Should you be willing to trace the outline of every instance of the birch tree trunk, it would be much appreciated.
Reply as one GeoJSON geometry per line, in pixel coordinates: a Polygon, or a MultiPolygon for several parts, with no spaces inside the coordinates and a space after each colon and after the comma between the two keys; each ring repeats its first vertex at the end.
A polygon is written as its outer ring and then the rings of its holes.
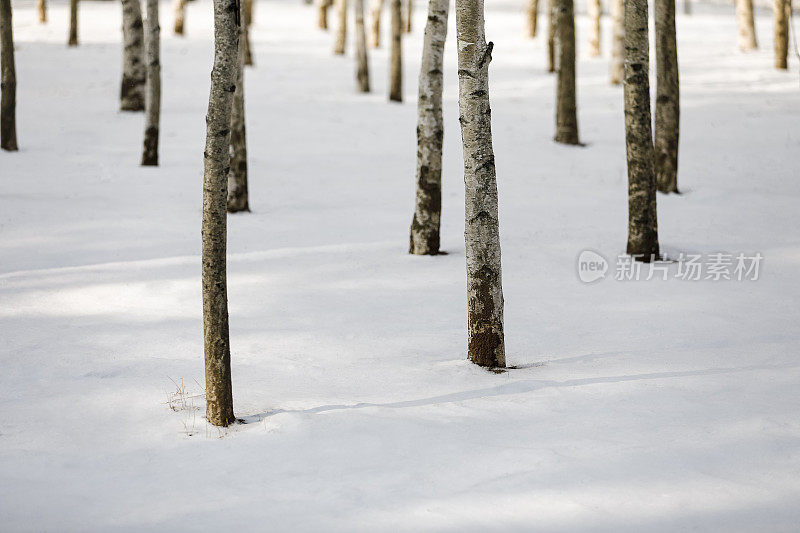
{"type": "Polygon", "coordinates": [[[554,139],[558,143],[574,145],[580,144],[578,133],[576,101],[575,58],[575,40],[573,0],[556,0],[555,16],[556,30],[555,46],[557,61],[557,92],[556,115],[556,131],[554,139]]]}
{"type": "Polygon", "coordinates": [[[595,57],[601,55],[601,23],[602,5],[601,0],[588,0],[589,30],[589,36],[588,40],[589,44],[589,55],[595,57]]]}
{"type": "Polygon", "coordinates": [[[610,82],[613,85],[618,85],[622,83],[624,74],[624,0],[611,0],[612,32],[611,57],[609,70],[610,82]]]}
{"type": "Polygon", "coordinates": [[[528,0],[526,11],[527,17],[527,35],[531,38],[535,38],[537,32],[538,12],[538,6],[539,0],[528,0]]]}
{"type": "Polygon", "coordinates": [[[548,61],[548,72],[551,73],[556,71],[555,63],[555,40],[556,28],[555,15],[554,15],[556,0],[547,0],[548,20],[548,39],[547,43],[548,61]]]}
{"type": "Polygon", "coordinates": [[[338,24],[334,48],[334,54],[338,55],[342,55],[345,53],[346,45],[347,23],[347,16],[348,0],[336,0],[337,14],[337,20],[338,24]]]}
{"type": "Polygon", "coordinates": [[[692,9],[691,0],[683,0],[683,12],[685,15],[689,15],[692,13],[692,9]]]}
{"type": "Polygon", "coordinates": [[[0,148],[7,151],[18,151],[16,129],[16,82],[11,0],[0,0],[0,148]]]}
{"type": "Polygon", "coordinates": [[[476,364],[487,367],[505,367],[502,282],[498,216],[498,201],[491,129],[491,114],[489,98],[488,71],[493,44],[485,41],[483,0],[456,0],[456,17],[459,83],[459,116],[461,127],[464,161],[465,199],[465,234],[468,305],[469,359],[476,364]]]}
{"type": "Polygon", "coordinates": [[[78,46],[78,0],[70,0],[70,20],[69,29],[68,46],[78,46]]]}
{"type": "Polygon", "coordinates": [[[37,0],[37,6],[38,18],[40,23],[47,23],[47,7],[46,0],[37,0]]]}
{"type": "Polygon", "coordinates": [[[774,27],[775,37],[774,42],[775,64],[775,68],[780,69],[787,69],[789,20],[791,8],[791,4],[790,0],[775,0],[773,12],[774,12],[774,27]]]}
{"type": "Polygon", "coordinates": [[[146,69],[144,63],[143,32],[143,25],[139,0],[122,0],[123,36],[123,69],[121,87],[121,111],[144,111],[145,97],[146,69]]]}
{"type": "Polygon", "coordinates": [[[243,15],[244,27],[244,44],[245,48],[244,59],[244,65],[253,66],[254,62],[252,50],[250,42],[250,27],[252,23],[252,10],[253,0],[244,0],[244,11],[243,15]]]}
{"type": "Polygon", "coordinates": [[[354,0],[355,6],[355,24],[356,60],[356,81],[360,92],[370,92],[370,87],[369,72],[366,39],[366,34],[364,20],[364,0],[354,0]]]}
{"type": "Polygon", "coordinates": [[[678,192],[677,180],[679,135],[679,80],[675,18],[675,0],[655,0],[656,67],[657,77],[654,143],[656,184],[658,190],[665,193],[678,192]]]}
{"type": "Polygon", "coordinates": [[[753,0],[736,0],[736,9],[739,34],[739,47],[741,51],[748,51],[758,49],[754,21],[753,0]]]}
{"type": "Polygon", "coordinates": [[[385,0],[373,0],[370,7],[370,18],[371,22],[370,41],[370,45],[375,48],[380,48],[380,39],[381,17],[385,0]]]}
{"type": "Polygon", "coordinates": [[[249,211],[247,150],[246,135],[245,109],[244,63],[246,51],[246,44],[245,40],[246,32],[245,13],[242,9],[240,19],[242,23],[239,27],[239,34],[236,71],[236,86],[233,99],[230,128],[231,132],[230,141],[230,167],[227,184],[228,189],[227,200],[227,212],[249,211]]]}
{"type": "Polygon", "coordinates": [[[203,218],[202,227],[202,274],[207,420],[216,426],[227,426],[235,421],[232,394],[226,272],[226,211],[227,179],[230,166],[229,154],[231,114],[234,94],[230,89],[235,86],[239,61],[238,44],[240,17],[238,0],[214,0],[214,36],[215,48],[208,111],[206,119],[207,131],[204,160],[203,218]]]}
{"type": "Polygon", "coordinates": [[[412,29],[413,2],[414,0],[405,0],[405,14],[403,20],[403,33],[411,33],[412,29]]]}
{"type": "Polygon", "coordinates": [[[427,20],[425,30],[418,93],[417,154],[416,178],[417,182],[415,211],[410,230],[410,246],[409,253],[420,255],[435,255],[439,253],[440,242],[441,194],[442,151],[444,129],[442,112],[443,58],[449,11],[449,0],[429,0],[427,20]]]}
{"type": "Polygon", "coordinates": [[[391,0],[391,33],[390,70],[390,85],[389,100],[392,101],[402,102],[402,17],[401,0],[391,0]]]}
{"type": "Polygon", "coordinates": [[[177,35],[184,35],[185,13],[188,0],[174,0],[174,33],[177,35]]]}
{"type": "Polygon", "coordinates": [[[626,145],[628,177],[629,220],[627,252],[636,259],[647,262],[659,256],[656,203],[656,189],[650,106],[649,72],[648,11],[647,0],[625,0],[625,69],[624,94],[626,145]]]}
{"type": "Polygon", "coordinates": [[[146,37],[146,92],[145,111],[146,119],[145,126],[144,145],[141,164],[145,166],[159,166],[159,135],[161,92],[160,39],[159,8],[159,0],[147,0],[146,5],[145,31],[146,37]]]}
{"type": "Polygon", "coordinates": [[[328,10],[333,4],[333,0],[319,0],[318,5],[318,26],[320,29],[327,30],[328,28],[328,10]]]}

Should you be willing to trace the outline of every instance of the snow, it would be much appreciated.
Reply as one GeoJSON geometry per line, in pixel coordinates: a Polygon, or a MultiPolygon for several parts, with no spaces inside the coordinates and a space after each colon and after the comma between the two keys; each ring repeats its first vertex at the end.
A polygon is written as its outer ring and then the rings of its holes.
{"type": "Polygon", "coordinates": [[[220,430],[204,424],[202,399],[187,397],[188,409],[170,410],[167,401],[182,379],[189,396],[201,394],[203,378],[199,261],[204,125],[212,50],[210,0],[189,3],[185,39],[171,35],[171,5],[162,3],[163,80],[161,168],[139,167],[144,116],[117,112],[121,59],[119,3],[81,2],[80,47],[66,48],[67,2],[51,1],[49,24],[36,24],[34,4],[15,1],[20,153],[0,153],[0,522],[4,531],[685,531],[795,531],[800,520],[800,373],[798,120],[798,62],[791,56],[789,73],[772,70],[771,13],[757,12],[759,51],[738,53],[733,7],[696,5],[693,16],[678,15],[682,94],[680,196],[658,196],[661,246],[670,253],[759,252],[765,257],[758,281],[578,281],[575,258],[587,248],[612,259],[625,250],[627,209],[621,88],[607,85],[607,58],[586,57],[586,17],[578,15],[579,122],[585,149],[552,143],[554,79],[545,73],[544,39],[524,39],[522,1],[487,1],[487,37],[495,42],[490,79],[499,192],[508,362],[519,368],[497,375],[467,363],[460,134],[458,130],[454,16],[446,53],[443,257],[409,257],[406,252],[414,195],[415,95],[425,5],[417,1],[413,35],[405,41],[405,104],[387,104],[387,48],[370,54],[373,94],[356,94],[354,61],[331,56],[332,36],[315,29],[315,8],[294,0],[258,1],[252,38],[257,66],[246,73],[252,213],[229,217],[229,291],[235,412],[250,423],[220,430]]]}

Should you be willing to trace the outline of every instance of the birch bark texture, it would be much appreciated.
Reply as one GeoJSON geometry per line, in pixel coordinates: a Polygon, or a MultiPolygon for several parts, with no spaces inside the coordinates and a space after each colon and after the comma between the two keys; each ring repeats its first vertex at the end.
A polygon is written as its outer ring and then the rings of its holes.
{"type": "Polygon", "coordinates": [[[625,0],[625,65],[624,98],[628,184],[628,213],[629,217],[627,253],[637,260],[648,262],[659,256],[656,204],[656,191],[650,105],[649,73],[648,0],[625,0]]]}
{"type": "Polygon", "coordinates": [[[556,29],[555,12],[557,0],[547,0],[548,22],[547,56],[548,64],[547,70],[550,74],[556,71],[555,60],[555,43],[556,29]]]}
{"type": "Polygon", "coordinates": [[[659,191],[666,193],[678,193],[677,179],[678,163],[680,102],[679,104],[679,79],[675,17],[675,0],[655,0],[655,19],[656,67],[657,83],[656,92],[654,141],[656,184],[659,191]]]}
{"type": "Polygon", "coordinates": [[[538,12],[538,8],[539,0],[528,0],[526,8],[526,17],[527,25],[526,23],[527,34],[529,38],[535,38],[537,32],[538,12]]]}
{"type": "Polygon", "coordinates": [[[425,28],[418,94],[417,153],[416,179],[417,183],[415,209],[410,230],[410,244],[409,253],[417,255],[438,255],[440,248],[441,191],[442,151],[444,128],[442,110],[443,72],[443,59],[449,11],[449,0],[429,0],[427,20],[425,28]]]}
{"type": "Polygon", "coordinates": [[[601,56],[601,26],[602,4],[601,0],[588,0],[589,32],[588,42],[589,44],[589,55],[594,57],[601,56]]]}
{"type": "Polygon", "coordinates": [[[609,69],[609,77],[611,85],[618,85],[622,83],[624,75],[624,0],[611,0],[612,31],[611,54],[609,69]]]}
{"type": "Polygon", "coordinates": [[[390,63],[389,101],[402,102],[402,15],[401,0],[391,0],[391,40],[390,63]]]}
{"type": "Polygon", "coordinates": [[[47,23],[47,5],[46,0],[37,0],[37,5],[38,19],[40,23],[47,23]]]}
{"type": "Polygon", "coordinates": [[[250,39],[250,28],[252,23],[253,13],[253,0],[243,0],[243,8],[244,36],[244,64],[248,66],[254,66],[254,59],[250,39]]]}
{"type": "Polygon", "coordinates": [[[755,28],[754,19],[753,0],[736,0],[736,9],[739,39],[738,43],[740,51],[748,51],[756,49],[758,47],[755,28]]]}
{"type": "Polygon", "coordinates": [[[334,54],[339,55],[344,55],[346,47],[347,25],[347,16],[348,0],[336,0],[337,13],[337,25],[338,23],[334,45],[334,54]]]}
{"type": "Polygon", "coordinates": [[[7,151],[18,151],[16,128],[16,79],[14,49],[11,0],[0,0],[0,148],[7,151]]]}
{"type": "Polygon", "coordinates": [[[70,0],[70,20],[69,27],[68,46],[78,46],[78,0],[70,0]]]}
{"type": "Polygon", "coordinates": [[[174,24],[173,28],[174,34],[179,35],[184,35],[185,16],[187,0],[174,0],[174,24]]]}
{"type": "Polygon", "coordinates": [[[246,27],[244,7],[244,0],[240,0],[241,7],[238,45],[237,50],[236,79],[236,86],[233,98],[230,127],[230,167],[227,184],[227,211],[232,212],[249,212],[248,182],[248,165],[246,136],[244,68],[246,51],[246,27]]]}
{"type": "Polygon", "coordinates": [[[555,14],[556,32],[555,44],[557,65],[556,66],[557,76],[556,129],[554,140],[559,143],[573,145],[580,145],[578,133],[576,94],[576,87],[575,34],[573,0],[556,0],[555,14]]]}
{"type": "Polygon", "coordinates": [[[123,34],[123,67],[120,97],[120,110],[125,111],[143,111],[145,106],[145,94],[146,72],[144,61],[144,47],[143,24],[139,0],[121,0],[122,4],[123,34]]]}
{"type": "Polygon", "coordinates": [[[370,28],[370,45],[374,48],[380,48],[381,22],[381,17],[385,0],[373,0],[370,6],[370,19],[371,23],[370,28]]]}
{"type": "Polygon", "coordinates": [[[145,107],[145,123],[144,144],[141,165],[146,166],[159,166],[159,133],[161,98],[160,34],[159,11],[159,0],[146,0],[145,34],[146,38],[146,84],[145,107]]]}
{"type": "Polygon", "coordinates": [[[775,68],[783,70],[787,69],[788,47],[789,20],[791,9],[791,4],[790,0],[775,0],[773,12],[774,14],[774,31],[775,35],[774,42],[774,56],[775,68]]]}
{"type": "Polygon", "coordinates": [[[356,79],[358,90],[365,93],[370,91],[368,56],[366,40],[366,32],[364,18],[364,0],[353,0],[355,4],[355,26],[356,64],[356,79]]]}
{"type": "Polygon", "coordinates": [[[227,426],[234,422],[227,296],[226,263],[226,210],[227,180],[230,164],[229,154],[231,114],[239,60],[238,46],[240,19],[239,0],[214,0],[214,62],[206,123],[207,129],[204,159],[203,217],[202,224],[202,274],[207,420],[215,426],[227,426]]]}
{"type": "Polygon", "coordinates": [[[456,0],[456,18],[459,84],[459,117],[461,128],[464,159],[465,201],[465,237],[468,304],[468,356],[471,361],[481,366],[493,368],[505,368],[505,362],[501,261],[499,235],[497,187],[491,129],[491,114],[489,98],[488,71],[493,44],[485,41],[483,0],[456,0]]]}

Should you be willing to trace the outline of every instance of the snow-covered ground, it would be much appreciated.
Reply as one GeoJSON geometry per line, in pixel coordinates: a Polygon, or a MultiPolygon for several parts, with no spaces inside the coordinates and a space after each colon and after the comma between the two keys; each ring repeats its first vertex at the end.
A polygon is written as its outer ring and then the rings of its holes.
{"type": "Polygon", "coordinates": [[[447,48],[443,229],[444,257],[411,257],[406,254],[414,191],[416,82],[425,5],[417,1],[413,34],[405,41],[405,104],[386,103],[387,48],[371,54],[373,94],[356,94],[353,59],[331,56],[331,35],[315,30],[315,10],[297,0],[258,0],[252,38],[257,66],[246,72],[252,213],[229,217],[229,290],[236,414],[251,423],[221,431],[204,423],[202,399],[186,397],[190,408],[173,411],[166,402],[182,379],[189,396],[201,393],[203,378],[199,249],[204,129],[212,51],[210,0],[189,3],[186,38],[171,35],[171,5],[163,3],[162,167],[140,168],[143,116],[117,112],[120,69],[120,9],[117,2],[81,2],[80,48],[66,48],[67,3],[52,0],[48,25],[36,24],[32,0],[15,2],[20,153],[0,153],[0,529],[4,531],[478,531],[796,531],[800,520],[800,129],[800,91],[796,58],[786,73],[772,69],[771,14],[758,12],[759,52],[737,53],[733,8],[696,5],[693,16],[678,15],[682,100],[680,196],[658,196],[661,245],[668,253],[759,252],[764,256],[758,281],[615,281],[613,259],[625,249],[627,212],[621,89],[607,84],[607,58],[586,57],[586,18],[579,14],[579,120],[584,149],[552,143],[554,79],[544,72],[544,41],[523,38],[522,0],[487,1],[487,36],[496,43],[490,81],[500,200],[508,360],[518,369],[492,374],[466,362],[463,193],[454,42],[447,48]],[[584,285],[576,276],[576,257],[588,247],[613,261],[607,279],[584,285]]]}

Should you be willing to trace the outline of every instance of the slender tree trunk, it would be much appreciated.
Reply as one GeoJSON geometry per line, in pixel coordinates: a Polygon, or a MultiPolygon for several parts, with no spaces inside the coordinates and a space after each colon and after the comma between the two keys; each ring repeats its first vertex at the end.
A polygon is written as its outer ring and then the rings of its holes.
{"type": "Polygon", "coordinates": [[[227,181],[230,164],[230,127],[234,94],[230,89],[235,86],[239,61],[238,44],[240,20],[238,0],[214,0],[215,51],[208,111],[206,119],[207,131],[204,159],[203,219],[202,228],[202,269],[204,336],[207,418],[210,423],[219,426],[227,426],[235,421],[232,394],[226,271],[226,209],[227,181]]]}
{"type": "Polygon", "coordinates": [[[575,38],[573,0],[556,0],[555,18],[556,30],[557,84],[556,131],[554,139],[557,143],[576,145],[580,144],[578,133],[576,101],[575,58],[575,38]]]}
{"type": "Polygon", "coordinates": [[[527,17],[527,33],[528,37],[533,38],[536,36],[537,29],[538,15],[538,8],[539,0],[528,0],[526,11],[527,17]]]}
{"type": "Polygon", "coordinates": [[[68,46],[78,46],[78,0],[70,0],[70,18],[69,29],[68,46]]]}
{"type": "Polygon", "coordinates": [[[601,24],[602,4],[601,0],[588,0],[588,12],[590,24],[589,29],[589,55],[594,57],[601,55],[601,24]]]}
{"type": "Polygon", "coordinates": [[[37,4],[38,18],[40,23],[47,23],[47,5],[46,0],[37,0],[37,4]]]}
{"type": "Polygon", "coordinates": [[[648,262],[659,256],[659,249],[657,228],[656,189],[650,106],[649,72],[648,11],[647,0],[625,0],[625,66],[624,97],[629,203],[629,220],[627,253],[639,260],[648,262]]]}
{"type": "Polygon", "coordinates": [[[402,102],[402,19],[401,0],[391,0],[391,35],[390,72],[390,84],[389,100],[392,101],[402,102]]]}
{"type": "Polygon", "coordinates": [[[548,40],[547,44],[548,62],[548,72],[551,73],[556,71],[555,63],[555,37],[556,31],[555,12],[556,0],[547,0],[548,18],[548,40]]]}
{"type": "Polygon", "coordinates": [[[465,214],[465,232],[468,302],[469,359],[476,364],[487,367],[505,367],[502,282],[498,216],[498,202],[491,128],[491,113],[489,99],[488,71],[493,44],[485,41],[483,0],[456,0],[456,17],[459,83],[459,106],[463,148],[466,209],[465,214]]]}
{"type": "Polygon", "coordinates": [[[412,29],[413,0],[405,0],[405,12],[403,20],[403,33],[411,33],[412,29]]]}
{"type": "Polygon", "coordinates": [[[121,88],[121,111],[144,111],[145,97],[146,69],[144,63],[143,30],[143,25],[139,0],[122,0],[123,36],[124,45],[123,56],[123,68],[121,88]]]}
{"type": "Polygon", "coordinates": [[[791,11],[791,4],[790,0],[775,0],[774,7],[774,26],[775,38],[774,42],[775,64],[775,68],[780,69],[787,69],[788,47],[789,19],[791,11]]]}
{"type": "Polygon", "coordinates": [[[145,166],[159,166],[159,135],[161,92],[160,39],[159,0],[147,0],[146,5],[145,33],[146,37],[146,94],[145,111],[146,121],[145,126],[144,145],[141,164],[145,166]]]}
{"type": "Polygon", "coordinates": [[[655,0],[656,65],[657,79],[654,141],[656,182],[658,190],[665,193],[678,192],[677,182],[680,108],[679,103],[679,81],[675,18],[675,0],[655,0]]]}
{"type": "Polygon", "coordinates": [[[185,14],[186,10],[186,5],[188,2],[188,0],[174,0],[174,33],[177,35],[184,35],[185,14]]]}
{"type": "Polygon", "coordinates": [[[328,9],[334,4],[333,0],[319,0],[318,5],[318,26],[320,29],[327,30],[328,28],[328,9]]]}
{"type": "Polygon", "coordinates": [[[356,53],[356,81],[360,92],[370,92],[370,86],[368,60],[364,19],[364,0],[354,0],[355,6],[355,31],[356,53]]]}
{"type": "Polygon", "coordinates": [[[339,55],[345,55],[347,30],[347,16],[348,0],[336,0],[337,14],[337,24],[338,22],[336,37],[334,47],[334,54],[339,55]]]}
{"type": "Polygon", "coordinates": [[[610,83],[614,85],[618,85],[622,83],[624,74],[624,0],[611,0],[612,32],[612,36],[611,55],[609,73],[610,77],[610,83]]]}
{"type": "Polygon", "coordinates": [[[429,0],[427,21],[425,29],[418,93],[417,154],[416,178],[417,182],[415,211],[410,230],[410,246],[409,253],[420,255],[435,255],[439,253],[440,242],[441,194],[442,151],[444,129],[442,112],[443,58],[447,29],[449,6],[449,0],[429,0]]]}
{"type": "Polygon", "coordinates": [[[754,19],[753,0],[736,0],[736,9],[739,34],[739,47],[741,51],[749,51],[758,48],[756,36],[754,19]]]}
{"type": "Polygon", "coordinates": [[[246,34],[245,13],[242,9],[238,46],[236,78],[236,87],[233,100],[231,118],[230,157],[230,169],[228,177],[227,211],[232,212],[249,211],[248,186],[247,145],[246,139],[244,65],[246,46],[245,38],[246,34]]]}
{"type": "Polygon", "coordinates": [[[0,148],[7,151],[18,151],[16,129],[16,81],[11,0],[0,0],[0,148]]]}
{"type": "Polygon", "coordinates": [[[373,0],[370,6],[371,29],[370,34],[370,45],[375,48],[380,48],[380,37],[381,17],[385,0],[373,0]]]}
{"type": "Polygon", "coordinates": [[[244,0],[244,12],[243,16],[244,24],[244,43],[245,47],[244,64],[248,66],[253,66],[254,62],[252,50],[250,42],[250,27],[252,23],[253,0],[244,0]]]}
{"type": "Polygon", "coordinates": [[[691,15],[692,13],[692,7],[691,0],[683,0],[683,11],[685,15],[691,15]]]}

